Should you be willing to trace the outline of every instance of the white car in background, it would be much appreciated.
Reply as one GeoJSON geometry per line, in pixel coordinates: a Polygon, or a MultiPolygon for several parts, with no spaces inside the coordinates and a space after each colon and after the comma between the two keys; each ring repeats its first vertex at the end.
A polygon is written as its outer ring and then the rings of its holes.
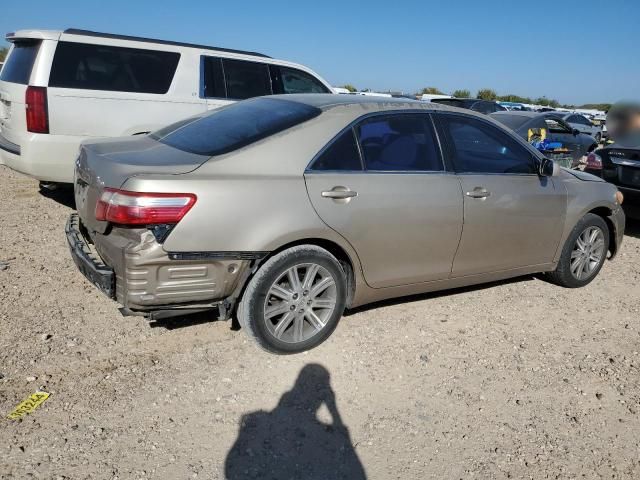
{"type": "Polygon", "coordinates": [[[46,183],[71,183],[80,144],[87,139],[145,134],[182,119],[244,99],[263,95],[295,93],[334,93],[330,85],[309,68],[256,53],[168,41],[68,29],[64,31],[24,30],[8,34],[6,38],[12,45],[0,76],[0,163],[46,183]]]}

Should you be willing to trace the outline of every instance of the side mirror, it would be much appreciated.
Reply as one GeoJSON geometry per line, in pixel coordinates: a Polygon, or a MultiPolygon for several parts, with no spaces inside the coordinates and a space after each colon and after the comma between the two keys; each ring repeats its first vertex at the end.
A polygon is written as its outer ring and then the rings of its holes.
{"type": "Polygon", "coordinates": [[[576,136],[580,134],[580,131],[577,129],[573,129],[573,131],[572,132],[574,136],[576,136]]]}
{"type": "Polygon", "coordinates": [[[538,164],[538,172],[540,176],[549,177],[558,175],[559,171],[559,167],[554,161],[547,158],[543,158],[538,164]]]}

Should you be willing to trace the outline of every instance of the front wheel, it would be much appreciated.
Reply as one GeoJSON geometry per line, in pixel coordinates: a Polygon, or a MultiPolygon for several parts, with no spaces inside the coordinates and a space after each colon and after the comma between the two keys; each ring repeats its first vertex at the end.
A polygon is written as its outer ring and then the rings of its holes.
{"type": "Polygon", "coordinates": [[[591,282],[601,269],[606,258],[609,247],[609,230],[605,221],[600,217],[594,214],[586,214],[574,228],[564,245],[558,265],[555,271],[549,274],[550,279],[556,284],[570,288],[575,288],[584,286],[591,282]]]}
{"type": "Polygon", "coordinates": [[[347,291],[345,274],[338,260],[326,250],[313,245],[303,245],[290,248],[273,256],[262,265],[248,284],[238,308],[238,320],[247,333],[264,349],[274,353],[285,354],[296,353],[311,349],[323,342],[331,335],[344,311],[347,291]]]}
{"type": "Polygon", "coordinates": [[[601,139],[602,139],[601,133],[596,133],[595,138],[596,142],[599,144],[601,143],[601,139]]]}

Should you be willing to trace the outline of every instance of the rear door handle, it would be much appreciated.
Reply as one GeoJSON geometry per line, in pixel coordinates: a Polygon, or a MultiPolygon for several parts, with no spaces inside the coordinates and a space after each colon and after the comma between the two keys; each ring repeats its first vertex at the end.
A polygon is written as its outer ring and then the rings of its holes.
{"type": "Polygon", "coordinates": [[[321,192],[321,196],[325,198],[338,199],[346,199],[354,197],[358,195],[356,191],[349,190],[344,187],[335,187],[331,190],[321,192]]]}
{"type": "Polygon", "coordinates": [[[466,196],[473,198],[483,199],[489,196],[490,196],[491,193],[484,188],[482,187],[475,187],[472,191],[466,192],[466,196]]]}

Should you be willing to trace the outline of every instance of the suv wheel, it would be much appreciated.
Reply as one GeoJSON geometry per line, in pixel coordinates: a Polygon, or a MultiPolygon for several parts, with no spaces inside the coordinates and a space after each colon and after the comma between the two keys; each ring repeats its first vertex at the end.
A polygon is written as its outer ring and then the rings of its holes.
{"type": "Polygon", "coordinates": [[[606,258],[609,247],[609,230],[605,221],[600,217],[594,214],[586,214],[576,225],[566,241],[556,270],[549,274],[550,279],[555,283],[565,287],[572,288],[581,287],[591,282],[599,272],[606,258]]]}
{"type": "Polygon", "coordinates": [[[312,245],[304,245],[291,248],[279,253],[264,263],[249,282],[243,296],[238,309],[238,320],[247,333],[264,349],[274,353],[285,354],[301,352],[313,348],[321,343],[331,335],[344,311],[346,299],[346,283],[345,274],[338,260],[326,250],[312,245]]]}

